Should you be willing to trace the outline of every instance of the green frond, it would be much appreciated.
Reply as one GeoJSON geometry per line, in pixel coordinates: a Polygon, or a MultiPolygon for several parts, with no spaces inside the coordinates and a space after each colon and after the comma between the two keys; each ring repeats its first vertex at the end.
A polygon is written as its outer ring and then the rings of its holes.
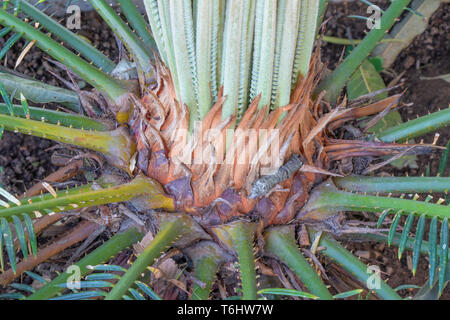
{"type": "Polygon", "coordinates": [[[10,285],[11,287],[16,289],[18,290],[22,290],[22,291],[34,293],[35,289],[30,286],[25,284],[14,283],[10,285]]]}
{"type": "Polygon", "coordinates": [[[130,182],[120,185],[116,185],[98,182],[98,183],[56,192],[55,195],[51,194],[46,194],[21,200],[18,204],[10,202],[0,210],[0,218],[11,219],[15,214],[18,218],[23,214],[31,215],[34,217],[40,217],[47,214],[52,214],[80,208],[104,204],[128,201],[135,201],[137,205],[148,209],[155,208],[165,208],[168,210],[173,210],[173,200],[165,195],[160,185],[152,179],[142,176],[138,176],[130,182]]]}
{"type": "MultiPolygon", "coordinates": [[[[121,127],[112,131],[96,131],[64,127],[60,125],[43,122],[29,119],[0,114],[0,125],[7,130],[49,139],[74,145],[90,149],[102,153],[113,164],[129,173],[129,161],[135,152],[135,144],[130,138],[125,128],[121,127]]],[[[67,116],[67,119],[75,120],[76,116],[67,116]]],[[[90,120],[86,120],[90,125],[95,124],[90,120]]]]}
{"type": "MultiPolygon", "coordinates": [[[[121,276],[117,274],[105,273],[97,272],[99,273],[93,273],[84,277],[84,280],[79,281],[76,288],[72,288],[76,283],[62,283],[55,285],[63,289],[71,289],[73,293],[63,294],[49,300],[85,300],[93,298],[106,297],[108,288],[114,287],[114,284],[107,280],[120,280],[121,276]]],[[[147,300],[147,297],[152,300],[161,300],[161,298],[146,284],[140,281],[135,281],[136,288],[129,288],[128,291],[132,297],[125,295],[121,298],[125,300],[147,300]]],[[[100,267],[123,269],[119,272],[126,272],[126,269],[113,265],[103,265],[100,267]]],[[[98,271],[97,265],[90,268],[94,271],[98,271]]]]}
{"type": "Polygon", "coordinates": [[[439,243],[440,250],[439,281],[439,293],[442,294],[444,287],[445,282],[447,281],[447,277],[448,259],[444,258],[448,256],[449,236],[449,231],[448,218],[445,218],[442,222],[441,226],[440,239],[440,245],[439,243]]]}
{"type": "Polygon", "coordinates": [[[243,15],[243,26],[241,39],[242,45],[241,44],[240,59],[239,84],[239,92],[237,110],[237,120],[240,120],[247,108],[249,95],[248,93],[250,86],[251,63],[253,44],[254,25],[255,21],[256,0],[251,0],[245,3],[243,15]]]}
{"type": "Polygon", "coordinates": [[[333,178],[333,181],[337,187],[346,191],[365,193],[393,193],[397,194],[406,193],[430,193],[437,192],[448,193],[450,186],[450,178],[446,177],[387,177],[365,176],[349,176],[340,178],[342,177],[333,178]]]}
{"type": "MultiPolygon", "coordinates": [[[[37,253],[37,244],[35,231],[31,219],[25,214],[21,215],[25,218],[25,228],[21,220],[17,215],[12,215],[12,223],[14,226],[16,236],[18,240],[18,246],[21,250],[23,255],[23,260],[25,260],[29,257],[28,250],[28,244],[30,245],[33,256],[36,257],[37,253]]],[[[15,240],[10,224],[7,219],[1,216],[0,233],[0,249],[1,269],[4,273],[3,249],[3,245],[5,245],[11,268],[14,274],[16,273],[16,255],[15,240]]],[[[17,198],[4,189],[0,187],[0,194],[5,198],[12,202],[8,203],[0,199],[0,207],[8,208],[12,205],[20,205],[21,203],[17,198]]]]}
{"type": "Polygon", "coordinates": [[[195,55],[195,45],[191,4],[189,0],[174,0],[169,2],[167,9],[170,22],[171,40],[170,44],[173,48],[174,61],[176,65],[176,69],[179,88],[178,96],[182,103],[188,106],[190,113],[190,128],[192,129],[195,121],[199,120],[198,111],[198,88],[197,67],[195,55]]]}
{"type": "Polygon", "coordinates": [[[94,290],[92,291],[86,291],[63,295],[49,299],[50,300],[85,300],[93,298],[102,297],[106,296],[106,293],[102,291],[94,290]]]}
{"type": "Polygon", "coordinates": [[[415,275],[417,268],[420,256],[420,254],[422,246],[423,237],[425,229],[426,216],[423,213],[419,219],[417,226],[415,237],[413,255],[413,275],[415,275]]]}
{"type": "Polygon", "coordinates": [[[198,106],[200,118],[203,118],[212,106],[212,86],[215,85],[217,91],[217,85],[213,79],[212,73],[213,71],[213,60],[217,54],[217,47],[213,48],[213,27],[215,22],[214,20],[214,10],[218,10],[212,7],[218,4],[218,0],[213,1],[209,0],[199,0],[196,20],[197,24],[196,29],[196,50],[197,60],[196,60],[198,76],[198,106]]]}
{"type": "Polygon", "coordinates": [[[315,300],[320,298],[310,293],[299,291],[294,289],[278,288],[265,288],[267,289],[262,289],[257,292],[258,295],[263,295],[261,296],[268,295],[279,295],[288,296],[299,297],[307,299],[311,299],[315,300]]]}
{"type": "MultiPolygon", "coordinates": [[[[101,288],[109,288],[113,286],[112,282],[97,280],[86,280],[82,281],[79,281],[79,289],[96,288],[96,289],[101,288]]],[[[72,284],[70,283],[63,283],[56,285],[64,289],[67,288],[71,289],[70,288],[72,284]]]]}
{"type": "Polygon", "coordinates": [[[186,252],[193,262],[195,271],[194,276],[197,279],[204,285],[202,286],[196,282],[192,290],[191,300],[207,300],[209,296],[214,280],[215,280],[217,271],[220,265],[230,258],[223,249],[213,242],[209,241],[202,241],[196,245],[186,249],[186,252]]]}
{"type": "Polygon", "coordinates": [[[41,276],[35,273],[30,271],[28,271],[24,272],[31,278],[36,281],[44,285],[48,283],[49,281],[45,279],[41,276]]]}
{"type": "Polygon", "coordinates": [[[135,4],[130,0],[117,0],[118,4],[120,5],[121,11],[125,16],[127,20],[137,33],[143,43],[151,50],[157,50],[157,46],[155,41],[150,31],[150,27],[147,23],[142,15],[138,10],[135,4]]]}
{"type": "Polygon", "coordinates": [[[392,224],[390,225],[388,237],[388,247],[390,247],[392,242],[392,240],[395,234],[402,215],[402,211],[401,210],[397,212],[396,212],[392,221],[392,224]]]}
{"type": "Polygon", "coordinates": [[[1,218],[1,229],[4,244],[5,244],[6,249],[11,267],[11,268],[15,274],[16,271],[16,257],[12,232],[10,227],[9,224],[5,218],[1,218]]]}
{"type": "Polygon", "coordinates": [[[406,242],[409,236],[409,233],[411,229],[415,216],[412,212],[408,216],[403,228],[401,239],[399,247],[398,256],[399,260],[400,260],[404,251],[406,246],[406,242]]]}
{"type": "MultiPolygon", "coordinates": [[[[438,216],[433,216],[430,223],[428,243],[426,247],[429,255],[429,274],[430,286],[434,283],[436,272],[438,269],[438,257],[445,257],[439,259],[439,284],[440,288],[443,288],[448,259],[444,258],[448,256],[448,247],[449,243],[448,238],[448,217],[443,217],[441,224],[440,241],[439,246],[437,241],[438,237],[438,216]]],[[[388,247],[393,243],[399,245],[398,258],[400,259],[410,240],[410,231],[415,217],[415,213],[410,213],[406,220],[399,242],[395,243],[394,240],[397,235],[396,231],[402,214],[402,209],[395,214],[395,215],[390,227],[387,239],[388,247]]],[[[419,219],[414,239],[413,254],[413,275],[415,275],[417,268],[422,247],[423,237],[425,228],[426,214],[422,214],[419,219]]],[[[381,216],[377,225],[380,226],[385,218],[385,216],[381,216]]]]}
{"type": "Polygon", "coordinates": [[[89,270],[90,269],[93,271],[98,271],[115,272],[125,272],[128,270],[123,267],[117,265],[105,264],[98,264],[100,265],[89,266],[89,270]]]}
{"type": "Polygon", "coordinates": [[[151,299],[154,300],[161,300],[161,297],[160,297],[146,284],[140,281],[135,281],[135,283],[139,289],[151,299]]]}
{"type": "Polygon", "coordinates": [[[293,227],[288,226],[284,227],[276,227],[268,229],[264,234],[266,243],[266,252],[278,258],[283,262],[287,264],[292,271],[296,274],[308,290],[311,293],[321,299],[327,300],[331,300],[332,296],[324,284],[321,279],[302,254],[295,242],[293,227]]]}
{"type": "MultiPolygon", "coordinates": [[[[167,57],[166,44],[164,39],[163,30],[163,23],[158,10],[158,0],[144,0],[144,3],[151,28],[153,32],[153,39],[155,40],[158,50],[160,56],[164,63],[168,63],[167,57]]],[[[164,27],[165,29],[165,24],[164,27]]],[[[173,70],[175,69],[170,69],[173,70]]]]}
{"type": "MultiPolygon", "coordinates": [[[[356,289],[349,291],[340,293],[333,296],[333,299],[341,299],[357,295],[359,296],[358,299],[359,301],[361,297],[360,296],[363,291],[362,289],[356,289]]],[[[397,292],[397,287],[396,290],[397,292]]]]}
{"type": "Polygon", "coordinates": [[[20,300],[26,298],[24,297],[26,296],[21,293],[15,292],[11,292],[13,293],[0,294],[0,299],[16,300],[20,300]]]}
{"type": "MultiPolygon", "coordinates": [[[[93,271],[92,268],[88,268],[93,265],[95,266],[99,264],[107,262],[112,257],[116,255],[124,249],[140,240],[142,238],[143,234],[135,228],[133,226],[127,230],[117,234],[112,237],[106,242],[83,258],[79,262],[74,265],[80,269],[80,276],[84,276],[93,271]]],[[[64,272],[43,287],[27,298],[27,300],[41,300],[50,299],[65,289],[57,285],[65,283],[72,274],[71,272],[64,272]]]]}
{"type": "Polygon", "coordinates": [[[16,234],[19,240],[20,245],[23,255],[23,259],[27,259],[28,255],[28,248],[26,239],[25,235],[25,231],[21,221],[18,217],[14,215],[12,218],[13,218],[14,226],[15,226],[16,234]]]}
{"type": "Polygon", "coordinates": [[[241,220],[237,220],[233,222],[213,228],[213,230],[217,237],[227,246],[237,252],[241,278],[242,290],[243,294],[242,299],[247,300],[255,300],[257,291],[255,259],[253,252],[253,238],[255,230],[255,225],[241,220]]]}
{"type": "Polygon", "coordinates": [[[300,211],[299,218],[306,215],[323,214],[333,215],[339,211],[354,211],[381,212],[385,210],[401,215],[406,215],[413,212],[415,216],[420,216],[424,214],[429,218],[435,217],[441,220],[450,217],[450,207],[448,206],[421,201],[414,199],[411,200],[407,199],[390,197],[376,196],[346,192],[337,190],[330,181],[323,184],[316,188],[305,207],[300,211]]]}
{"type": "Polygon", "coordinates": [[[417,118],[400,124],[387,129],[377,134],[377,138],[384,142],[401,142],[421,136],[428,133],[433,133],[441,128],[446,127],[450,125],[450,108],[446,108],[428,115],[417,118]]]}
{"type": "MultiPolygon", "coordinates": [[[[433,251],[431,242],[423,241],[423,236],[425,228],[425,218],[423,214],[419,220],[416,231],[415,236],[409,236],[406,241],[405,249],[413,251],[413,276],[415,276],[420,256],[420,254],[424,254],[429,255],[433,251]]],[[[357,236],[369,241],[387,242],[389,237],[385,234],[381,234],[368,233],[364,234],[357,234],[357,236]]],[[[439,245],[439,250],[436,250],[437,255],[442,264],[448,263],[450,256],[448,251],[441,250],[446,247],[439,245]]],[[[402,234],[396,232],[393,237],[392,244],[399,247],[402,240],[402,234]]],[[[446,226],[444,222],[441,226],[442,243],[446,243],[445,236],[445,232],[448,232],[442,225],[446,226]]],[[[444,266],[439,268],[439,276],[443,278],[444,266]]],[[[436,276],[434,282],[437,282],[436,276]]],[[[432,281],[430,285],[434,285],[432,281]]],[[[441,287],[443,284],[441,281],[441,287]]],[[[429,285],[430,281],[428,281],[429,285]]],[[[448,224],[447,229],[448,231],[448,224]]]]}
{"type": "Polygon", "coordinates": [[[88,275],[85,278],[85,280],[90,281],[95,281],[112,280],[116,280],[120,279],[120,276],[116,274],[110,273],[96,273],[88,275]]]}
{"type": "Polygon", "coordinates": [[[239,101],[239,93],[241,57],[243,42],[242,36],[243,38],[245,28],[244,23],[244,17],[249,13],[245,11],[245,8],[249,8],[249,0],[229,0],[226,4],[226,9],[224,31],[222,66],[222,70],[226,70],[226,72],[222,72],[222,83],[224,87],[224,96],[228,96],[227,97],[222,108],[222,119],[225,119],[235,114],[236,114],[237,108],[239,101]]]}
{"type": "Polygon", "coordinates": [[[40,23],[43,27],[57,37],[66,44],[70,46],[79,52],[90,61],[92,61],[96,66],[109,73],[115,68],[115,64],[106,56],[91,45],[86,41],[77,35],[61,25],[61,24],[45,14],[26,1],[18,0],[12,0],[17,6],[20,2],[20,11],[29,17],[40,23]]]}
{"type": "Polygon", "coordinates": [[[13,27],[6,27],[0,30],[0,37],[3,37],[10,32],[11,32],[12,28],[13,27]]]}
{"type": "Polygon", "coordinates": [[[318,1],[294,1],[286,0],[279,3],[277,15],[277,22],[276,43],[273,74],[272,99],[271,98],[272,108],[275,108],[289,104],[292,89],[296,82],[300,74],[306,75],[308,71],[315,39],[319,10],[319,5],[318,1]]]}
{"type": "Polygon", "coordinates": [[[141,79],[147,82],[150,78],[153,71],[151,61],[151,54],[150,50],[145,43],[138,38],[124,21],[119,16],[109,4],[104,0],[89,0],[90,3],[102,17],[112,30],[120,39],[133,57],[135,61],[139,66],[138,70],[141,74],[141,79]]]}
{"type": "MultiPolygon", "coordinates": [[[[377,226],[380,227],[389,214],[394,214],[387,237],[387,242],[389,246],[393,243],[400,220],[403,215],[407,217],[399,243],[399,250],[398,255],[400,259],[403,252],[407,246],[410,230],[415,217],[420,217],[418,224],[416,233],[417,237],[414,245],[413,268],[414,274],[417,267],[424,232],[425,222],[426,218],[431,219],[429,234],[429,273],[430,283],[433,283],[438,265],[438,246],[442,251],[448,247],[448,220],[450,216],[450,206],[441,204],[443,199],[438,200],[437,203],[430,203],[431,197],[429,197],[424,201],[418,201],[418,195],[411,200],[400,198],[374,196],[338,191],[331,186],[331,182],[326,184],[318,188],[310,198],[311,199],[303,210],[300,216],[307,214],[312,215],[331,215],[338,210],[347,211],[355,211],[378,212],[383,211],[378,220],[377,226]],[[437,244],[438,232],[438,221],[442,222],[441,233],[441,245],[437,244]]],[[[436,179],[437,183],[442,182],[444,178],[431,178],[436,179]]],[[[444,278],[445,269],[442,269],[440,277],[444,278]]],[[[389,182],[384,191],[386,193],[389,189],[389,182]]],[[[445,261],[441,261],[442,267],[443,268],[445,261]]],[[[448,183],[444,183],[445,187],[448,188],[448,183]]],[[[443,288],[443,282],[439,285],[443,288]]],[[[369,177],[366,181],[371,181],[369,177]]],[[[439,187],[437,191],[442,191],[439,187]]],[[[374,185],[366,184],[370,186],[374,185]]]]}
{"type": "MultiPolygon", "coordinates": [[[[60,125],[66,127],[71,127],[76,129],[80,129],[102,131],[106,131],[113,126],[105,121],[95,120],[91,118],[75,114],[73,114],[46,109],[35,107],[29,107],[26,109],[22,106],[12,105],[12,108],[5,104],[0,104],[0,114],[11,114],[10,110],[12,110],[15,116],[22,118],[30,119],[43,122],[42,121],[56,125],[60,125]]],[[[22,102],[27,102],[25,98],[22,102]]]]}
{"type": "Polygon", "coordinates": [[[105,300],[116,300],[121,298],[141,275],[147,267],[152,265],[159,256],[171,245],[176,241],[179,236],[185,232],[183,223],[171,221],[162,225],[159,231],[151,242],[133,263],[131,266],[114,286],[110,292],[106,295],[105,300]]]}
{"type": "Polygon", "coordinates": [[[22,215],[26,228],[26,230],[28,237],[31,249],[31,251],[34,257],[36,257],[37,253],[37,238],[32,220],[28,214],[24,213],[22,215]]]}
{"type": "MultiPolygon", "coordinates": [[[[319,241],[318,245],[325,248],[320,253],[333,260],[347,271],[360,282],[365,286],[368,284],[369,277],[371,277],[371,273],[366,271],[368,271],[367,266],[330,236],[327,234],[322,234],[319,241]]],[[[379,287],[369,288],[369,291],[373,290],[380,298],[391,300],[401,300],[401,297],[390,287],[382,280],[380,279],[379,287]]],[[[315,239],[317,234],[312,228],[307,228],[311,239],[315,239]]]]}
{"type": "Polygon", "coordinates": [[[122,81],[114,79],[76,55],[66,48],[62,46],[57,42],[23,21],[11,15],[4,10],[0,10],[0,23],[6,27],[13,27],[16,32],[23,33],[23,37],[32,41],[35,39],[37,46],[54,58],[64,64],[79,76],[103,93],[107,95],[113,102],[117,103],[124,95],[128,93],[127,85],[122,81]]]}
{"type": "MultiPolygon", "coordinates": [[[[437,254],[438,242],[437,244],[438,226],[438,221],[437,217],[433,217],[430,224],[429,234],[429,238],[428,241],[430,245],[429,248],[429,277],[430,283],[433,283],[435,277],[437,265],[437,258],[438,260],[437,254]]],[[[448,229],[448,225],[447,223],[447,227],[448,229]]]]}
{"type": "Polygon", "coordinates": [[[448,141],[446,147],[446,148],[442,154],[438,170],[438,174],[439,176],[443,176],[445,171],[448,166],[448,160],[450,149],[450,141],[448,141]]]}
{"type": "Polygon", "coordinates": [[[9,115],[14,116],[14,112],[12,103],[10,98],[7,93],[5,87],[4,89],[3,83],[0,82],[0,93],[5,103],[6,110],[7,112],[5,113],[11,114],[9,115]]]}
{"type": "Polygon", "coordinates": [[[13,98],[20,100],[22,94],[30,101],[41,104],[54,103],[60,104],[68,108],[73,111],[78,112],[80,111],[80,107],[79,98],[76,92],[69,90],[49,85],[39,81],[22,78],[5,72],[0,72],[0,83],[4,85],[5,91],[9,94],[15,93],[13,98]]]}
{"type": "Polygon", "coordinates": [[[392,2],[386,12],[382,15],[380,23],[380,28],[374,28],[366,35],[364,39],[325,80],[323,80],[315,92],[327,91],[326,98],[329,102],[335,102],[342,89],[353,73],[368,56],[376,46],[380,40],[384,37],[386,32],[392,27],[396,20],[401,14],[403,12],[404,8],[408,6],[411,0],[397,0],[392,2]]]}
{"type": "Polygon", "coordinates": [[[11,36],[8,39],[0,51],[0,59],[3,59],[9,50],[22,38],[23,34],[23,32],[19,32],[21,33],[15,33],[11,36]]]}
{"type": "Polygon", "coordinates": [[[275,103],[276,105],[279,80],[280,66],[280,60],[282,43],[283,25],[283,18],[286,6],[286,0],[282,0],[277,4],[276,19],[276,36],[275,45],[273,73],[271,93],[271,109],[275,109],[274,108],[275,103]]]}

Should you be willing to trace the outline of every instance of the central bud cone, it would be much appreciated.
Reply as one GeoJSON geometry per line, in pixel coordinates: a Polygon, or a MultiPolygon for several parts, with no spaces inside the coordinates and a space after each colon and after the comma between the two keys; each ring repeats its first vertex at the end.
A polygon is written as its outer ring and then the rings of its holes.
{"type": "Polygon", "coordinates": [[[170,195],[174,197],[178,208],[201,218],[205,223],[214,224],[226,222],[236,216],[251,213],[261,218],[265,225],[286,223],[294,218],[295,214],[306,203],[311,186],[322,178],[327,166],[326,154],[322,150],[324,138],[323,127],[317,123],[322,112],[319,99],[313,100],[311,96],[319,77],[316,63],[312,63],[308,78],[300,79],[292,95],[290,105],[270,111],[268,106],[260,106],[260,96],[253,100],[240,120],[233,117],[222,119],[222,108],[225,98],[221,91],[215,104],[201,121],[195,122],[194,128],[189,128],[189,109],[177,100],[174,87],[168,69],[161,64],[157,64],[157,85],[152,89],[147,89],[141,99],[135,99],[135,107],[129,124],[137,143],[137,166],[150,177],[159,181],[170,195]],[[262,176],[282,174],[284,168],[279,168],[294,155],[303,165],[301,170],[284,175],[285,179],[275,185],[264,186],[265,180],[259,180],[262,176]],[[267,189],[263,194],[259,193],[257,197],[249,197],[257,180],[261,189],[267,189]]]}

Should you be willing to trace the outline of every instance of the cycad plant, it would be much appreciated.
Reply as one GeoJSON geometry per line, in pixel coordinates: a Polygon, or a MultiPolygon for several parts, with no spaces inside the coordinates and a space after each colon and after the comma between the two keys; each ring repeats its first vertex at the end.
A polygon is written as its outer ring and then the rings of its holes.
{"type": "MultiPolygon", "coordinates": [[[[342,298],[362,291],[342,293],[328,286],[326,272],[318,258],[330,258],[354,276],[364,290],[371,275],[366,266],[334,239],[345,234],[351,239],[384,241],[398,246],[400,258],[405,249],[413,250],[413,268],[415,273],[421,253],[429,255],[429,285],[442,293],[448,278],[448,223],[450,208],[444,199],[433,201],[417,194],[448,193],[450,179],[443,176],[449,150],[436,144],[407,144],[408,140],[450,124],[450,108],[396,126],[377,134],[369,134],[367,130],[399,104],[400,94],[379,100],[379,91],[349,101],[341,92],[347,81],[408,5],[410,0],[395,0],[383,14],[379,29],[373,30],[326,79],[319,50],[313,50],[327,1],[303,0],[144,0],[147,16],[141,15],[131,0],[117,0],[121,16],[104,0],[88,0],[127,49],[128,56],[117,65],[87,42],[23,0],[4,1],[0,12],[1,36],[7,37],[1,56],[21,38],[27,39],[27,47],[36,45],[67,69],[70,77],[84,80],[94,88],[90,91],[61,89],[4,72],[0,76],[0,89],[4,102],[0,109],[1,129],[34,135],[91,150],[83,160],[75,159],[19,199],[1,188],[1,248],[7,248],[8,263],[1,259],[3,272],[0,281],[5,286],[25,272],[45,286],[38,290],[22,284],[12,284],[17,289],[32,292],[28,299],[75,299],[101,297],[108,299],[176,298],[177,295],[156,294],[152,286],[157,268],[151,266],[168,258],[168,250],[173,247],[190,262],[183,291],[191,299],[209,299],[218,272],[237,277],[234,286],[218,284],[221,297],[237,296],[248,300],[280,294],[323,299],[342,298]],[[76,263],[84,280],[74,290],[67,281],[71,273],[63,273],[49,283],[31,271],[35,266],[71,246],[107,229],[110,239],[76,263]],[[376,167],[370,161],[442,151],[441,166],[437,177],[380,177],[369,175],[376,167]],[[96,218],[86,218],[69,232],[43,248],[37,248],[37,235],[42,229],[66,216],[80,212],[97,212],[96,218]],[[87,168],[88,159],[101,163],[101,176],[89,184],[58,191],[51,183],[63,181],[87,168]],[[268,287],[265,279],[275,275],[268,266],[272,260],[285,265],[304,290],[268,287]],[[373,212],[377,226],[389,229],[352,228],[345,223],[346,212],[373,212]],[[134,244],[135,256],[129,268],[111,263],[110,259],[134,244]],[[36,104],[54,102],[75,112],[70,113],[27,106],[29,100],[36,104]],[[352,159],[365,165],[344,169],[352,159]],[[300,250],[298,238],[311,246],[308,250],[300,250]],[[111,229],[112,221],[119,222],[121,228],[111,229]],[[22,252],[18,264],[16,254],[20,247],[22,252]],[[73,289],[73,293],[62,295],[68,288],[73,289]],[[237,267],[231,275],[229,265],[237,267]],[[428,230],[428,242],[422,239],[428,230]]],[[[382,281],[379,285],[368,289],[381,299],[401,299],[397,292],[382,281]]],[[[17,292],[14,297],[26,298],[17,292]]]]}

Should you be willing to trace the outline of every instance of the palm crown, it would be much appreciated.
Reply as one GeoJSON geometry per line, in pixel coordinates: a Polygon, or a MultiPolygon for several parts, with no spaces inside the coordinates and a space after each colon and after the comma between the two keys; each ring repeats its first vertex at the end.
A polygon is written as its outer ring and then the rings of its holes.
{"type": "MultiPolygon", "coordinates": [[[[55,190],[49,182],[69,179],[66,166],[36,188],[49,192],[19,199],[1,188],[0,217],[10,268],[0,276],[0,282],[6,284],[51,256],[86,238],[101,227],[111,225],[102,213],[102,221],[83,221],[65,237],[64,245],[56,243],[37,250],[36,233],[46,226],[64,217],[65,211],[97,206],[103,212],[120,212],[121,229],[105,243],[78,262],[86,287],[96,288],[71,294],[70,299],[104,296],[108,299],[151,297],[159,298],[141,275],[168,247],[176,247],[193,262],[193,274],[197,281],[190,285],[190,298],[208,299],[217,272],[224,263],[238,261],[243,299],[255,299],[258,294],[255,256],[275,258],[284,263],[296,274],[309,293],[260,288],[259,294],[280,293],[325,299],[334,298],[324,281],[298,248],[296,231],[301,229],[313,244],[313,254],[320,245],[320,254],[335,260],[362,282],[368,279],[365,266],[332,237],[340,234],[339,211],[361,211],[379,213],[377,225],[390,224],[388,233],[371,231],[356,236],[399,245],[399,258],[407,248],[413,250],[414,273],[421,253],[428,253],[430,261],[430,286],[437,282],[441,293],[448,278],[448,221],[450,210],[442,198],[433,204],[428,196],[423,202],[418,195],[406,200],[404,194],[448,192],[450,181],[447,177],[384,177],[338,174],[343,159],[429,153],[442,148],[435,145],[401,143],[449,124],[450,111],[446,109],[392,128],[381,133],[340,138],[337,134],[347,122],[366,117],[372,125],[399,103],[400,94],[380,99],[377,91],[350,101],[338,96],[348,79],[381,39],[410,1],[395,0],[383,15],[380,29],[374,29],[326,79],[319,51],[313,49],[327,1],[293,0],[170,0],[144,0],[148,23],[130,0],[117,0],[126,23],[105,0],[88,0],[126,47],[129,56],[117,65],[87,42],[25,1],[4,1],[0,12],[1,36],[10,34],[2,54],[22,37],[35,44],[93,87],[92,91],[69,91],[21,78],[9,73],[0,74],[0,89],[5,103],[0,108],[0,127],[74,145],[96,151],[106,162],[102,168],[102,176],[89,184],[66,190],[55,190]],[[137,258],[128,269],[114,265],[101,265],[127,247],[141,240],[137,258]],[[54,97],[54,101],[76,112],[67,113],[28,106],[28,101],[46,103],[33,89],[39,86],[54,97]],[[133,79],[123,73],[124,65],[134,67],[138,75],[133,79]],[[422,240],[427,219],[430,223],[428,242],[422,240]],[[17,264],[15,249],[21,247],[23,259],[17,264]],[[402,216],[406,217],[402,233],[396,233],[402,216]],[[414,238],[410,234],[414,220],[418,220],[414,238]],[[14,244],[10,223],[14,224],[17,240],[14,244]],[[36,258],[30,259],[27,242],[36,258]],[[21,100],[21,105],[13,105],[13,99],[21,100]],[[155,235],[151,242],[145,234],[155,235]],[[398,199],[390,194],[403,194],[398,199]]],[[[62,274],[28,297],[32,299],[52,298],[66,288],[67,274],[62,274]]],[[[383,282],[374,291],[380,297],[390,299],[401,297],[383,282]]],[[[440,176],[444,172],[449,148],[443,152],[440,176]]],[[[67,165],[76,171],[83,169],[78,161],[67,165]]]]}

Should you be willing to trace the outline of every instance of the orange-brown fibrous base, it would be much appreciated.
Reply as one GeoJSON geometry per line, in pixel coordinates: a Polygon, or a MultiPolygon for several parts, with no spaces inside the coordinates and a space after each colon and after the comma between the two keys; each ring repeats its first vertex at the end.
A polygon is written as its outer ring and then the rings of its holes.
{"type": "MultiPolygon", "coordinates": [[[[314,99],[312,95],[322,73],[323,67],[319,67],[319,53],[317,52],[312,60],[308,76],[300,79],[291,96],[290,105],[269,112],[267,106],[258,108],[260,97],[255,98],[241,118],[231,136],[227,131],[235,125],[236,119],[232,117],[226,119],[222,119],[222,107],[225,100],[221,90],[215,103],[198,126],[188,135],[184,134],[189,128],[189,109],[176,99],[175,91],[169,71],[160,61],[156,64],[157,84],[153,89],[145,89],[142,98],[134,101],[135,107],[129,123],[137,142],[137,166],[150,177],[155,179],[165,186],[166,191],[175,198],[178,208],[197,216],[209,224],[223,223],[234,217],[251,213],[260,217],[265,225],[286,223],[291,221],[307,200],[311,187],[325,176],[329,161],[325,148],[330,139],[325,135],[329,131],[328,127],[337,121],[354,119],[355,115],[337,108],[333,110],[322,110],[321,93],[314,99]],[[287,161],[293,153],[300,155],[304,163],[304,168],[282,183],[264,197],[255,199],[248,198],[254,182],[266,172],[271,172],[287,161]],[[276,133],[278,149],[272,149],[273,142],[269,132],[276,133]],[[274,163],[266,160],[276,158],[280,161],[274,163]],[[250,132],[257,133],[242,136],[242,132],[250,132]],[[206,161],[195,161],[200,158],[206,161]]],[[[376,106],[368,110],[368,114],[379,112],[376,106]]]]}
{"type": "Polygon", "coordinates": [[[163,64],[158,62],[156,67],[157,73],[157,85],[152,89],[147,89],[141,99],[135,99],[135,109],[130,121],[130,125],[137,142],[137,166],[150,177],[158,180],[175,199],[179,208],[204,218],[205,222],[213,224],[227,221],[233,217],[252,212],[261,216],[265,224],[284,223],[290,221],[305,202],[310,188],[318,178],[315,172],[299,172],[289,179],[283,182],[266,197],[255,199],[248,198],[253,183],[261,176],[261,172],[269,172],[275,170],[293,154],[301,155],[305,163],[311,167],[326,169],[327,160],[323,148],[323,130],[313,131],[322,112],[319,98],[315,100],[311,96],[320,76],[317,63],[312,62],[308,78],[300,79],[292,95],[290,105],[269,112],[267,106],[258,108],[260,97],[254,99],[234,129],[231,137],[227,132],[236,122],[235,118],[222,119],[222,107],[225,100],[220,89],[218,99],[201,122],[190,135],[181,134],[187,132],[189,124],[189,110],[176,99],[175,91],[169,71],[163,64]],[[279,149],[271,148],[275,138],[279,149]],[[274,162],[266,159],[279,159],[274,162]],[[228,148],[225,153],[228,137],[228,148]]]}

